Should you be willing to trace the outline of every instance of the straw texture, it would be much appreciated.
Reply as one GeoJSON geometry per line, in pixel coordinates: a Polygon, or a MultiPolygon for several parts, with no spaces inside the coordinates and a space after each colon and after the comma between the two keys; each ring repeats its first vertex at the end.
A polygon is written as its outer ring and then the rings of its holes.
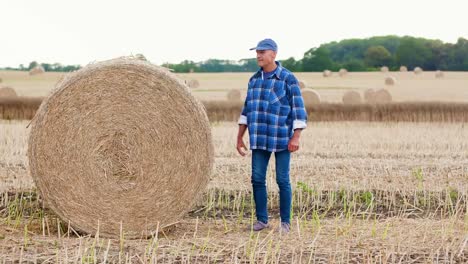
{"type": "Polygon", "coordinates": [[[310,89],[305,89],[301,92],[305,105],[307,106],[311,106],[316,105],[321,103],[321,99],[320,95],[317,91],[310,89]]]}
{"type": "Polygon", "coordinates": [[[230,101],[234,102],[241,101],[241,91],[238,89],[231,89],[233,90],[229,90],[226,96],[227,100],[230,101]]]}
{"type": "Polygon", "coordinates": [[[0,86],[0,97],[6,98],[7,97],[17,97],[17,93],[16,92],[13,88],[5,86],[5,87],[0,86]]]}
{"type": "Polygon", "coordinates": [[[356,91],[348,91],[343,95],[342,100],[342,102],[345,104],[360,104],[362,103],[361,94],[356,91]]]}
{"type": "Polygon", "coordinates": [[[126,238],[135,238],[178,221],[190,208],[207,185],[213,165],[213,147],[209,123],[203,105],[192,96],[186,86],[172,74],[146,61],[128,58],[120,58],[93,64],[67,76],[60,82],[50,96],[44,100],[32,122],[28,151],[31,174],[46,204],[64,220],[79,230],[94,234],[98,229],[101,236],[120,237],[121,225],[126,238]]]}

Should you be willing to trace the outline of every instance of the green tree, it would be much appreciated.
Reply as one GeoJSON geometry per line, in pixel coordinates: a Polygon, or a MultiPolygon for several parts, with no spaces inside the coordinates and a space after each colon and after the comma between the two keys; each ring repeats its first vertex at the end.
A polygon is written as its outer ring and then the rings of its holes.
{"type": "Polygon", "coordinates": [[[330,53],[326,48],[320,47],[318,48],[313,48],[309,50],[304,54],[304,58],[302,60],[302,70],[305,71],[322,71],[326,69],[335,70],[336,67],[330,58],[330,53]]]}
{"type": "Polygon", "coordinates": [[[34,68],[39,65],[38,62],[34,61],[30,62],[30,63],[28,67],[28,70],[30,70],[34,68]]]}
{"type": "Polygon", "coordinates": [[[396,58],[397,62],[401,65],[405,65],[411,69],[415,67],[420,66],[424,68],[425,62],[431,59],[431,52],[429,48],[425,43],[424,39],[419,39],[411,37],[406,37],[402,39],[401,43],[396,52],[396,58]]]}
{"type": "Polygon", "coordinates": [[[384,46],[380,45],[376,46],[371,46],[367,49],[365,53],[364,60],[365,64],[370,67],[380,67],[386,65],[388,65],[387,66],[391,64],[392,57],[390,53],[384,46]]]}

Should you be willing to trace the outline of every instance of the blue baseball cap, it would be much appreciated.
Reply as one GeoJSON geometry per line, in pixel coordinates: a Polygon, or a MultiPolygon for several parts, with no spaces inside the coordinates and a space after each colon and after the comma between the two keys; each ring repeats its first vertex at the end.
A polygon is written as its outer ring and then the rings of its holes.
{"type": "Polygon", "coordinates": [[[272,50],[276,52],[278,48],[277,49],[277,44],[271,39],[264,39],[259,42],[256,47],[251,48],[250,50],[272,50]]]}

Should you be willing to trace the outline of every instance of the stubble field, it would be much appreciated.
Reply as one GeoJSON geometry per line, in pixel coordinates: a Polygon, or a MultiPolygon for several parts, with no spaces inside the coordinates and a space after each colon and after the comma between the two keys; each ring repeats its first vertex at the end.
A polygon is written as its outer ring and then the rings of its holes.
{"type": "MultiPolygon", "coordinates": [[[[188,262],[317,263],[463,263],[468,261],[468,190],[468,129],[464,123],[311,122],[302,134],[300,150],[292,156],[291,183],[294,188],[292,230],[289,235],[280,235],[275,230],[279,217],[278,198],[274,165],[268,170],[269,209],[273,228],[256,234],[246,228],[254,218],[250,181],[250,157],[240,157],[234,148],[238,125],[232,122],[214,122],[212,128],[215,151],[215,165],[208,188],[193,210],[170,229],[154,231],[150,239],[127,240],[123,233],[119,240],[102,238],[97,234],[89,235],[76,233],[69,224],[61,222],[52,212],[43,207],[28,170],[27,155],[28,121],[0,121],[0,256],[4,262],[74,262],[97,263],[105,262],[138,263],[188,262]]],[[[435,79],[433,73],[424,72],[420,77],[410,73],[395,73],[398,83],[393,88],[394,99],[402,101],[468,101],[468,73],[446,73],[444,80],[435,79]]],[[[316,88],[327,101],[339,101],[343,92],[348,89],[384,88],[383,73],[351,73],[345,78],[338,77],[324,78],[318,73],[297,73],[298,78],[306,81],[309,87],[316,88]]],[[[185,79],[199,79],[200,87],[192,93],[200,99],[223,99],[227,89],[244,89],[249,74],[196,74],[180,75],[185,79]]],[[[15,80],[0,72],[4,84],[14,87],[20,95],[45,96],[61,75],[50,73],[36,77],[17,76],[15,80]]]]}

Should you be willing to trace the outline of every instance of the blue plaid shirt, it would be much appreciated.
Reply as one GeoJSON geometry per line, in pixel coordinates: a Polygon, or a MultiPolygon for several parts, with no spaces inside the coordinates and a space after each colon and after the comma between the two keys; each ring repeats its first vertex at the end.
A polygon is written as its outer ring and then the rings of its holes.
{"type": "Polygon", "coordinates": [[[282,67],[280,63],[276,61],[277,67],[274,73],[268,78],[264,79],[262,68],[249,79],[247,95],[241,115],[239,119],[239,124],[244,124],[248,126],[250,143],[250,149],[260,149],[272,152],[287,150],[289,141],[293,134],[293,129],[302,128],[306,128],[307,115],[298,82],[295,76],[288,70],[282,67]]]}

